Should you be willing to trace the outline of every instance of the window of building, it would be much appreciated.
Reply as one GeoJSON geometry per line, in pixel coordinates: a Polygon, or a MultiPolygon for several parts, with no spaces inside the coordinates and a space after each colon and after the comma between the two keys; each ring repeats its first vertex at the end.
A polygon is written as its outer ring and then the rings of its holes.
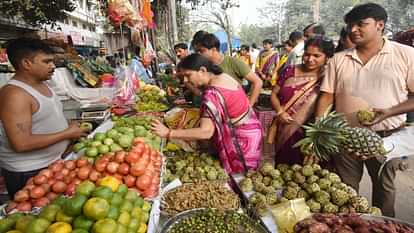
{"type": "Polygon", "coordinates": [[[72,21],[72,25],[75,27],[79,26],[78,25],[76,21],[72,21]]]}
{"type": "Polygon", "coordinates": [[[86,24],[83,24],[82,27],[83,29],[87,30],[87,28],[88,28],[86,24]]]}

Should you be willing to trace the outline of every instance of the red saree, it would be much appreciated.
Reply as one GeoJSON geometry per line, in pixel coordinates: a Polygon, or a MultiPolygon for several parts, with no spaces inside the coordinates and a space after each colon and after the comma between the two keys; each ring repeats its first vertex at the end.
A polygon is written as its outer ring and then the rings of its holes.
{"type": "Polygon", "coordinates": [[[319,80],[317,76],[303,75],[299,75],[295,74],[295,66],[291,65],[286,68],[281,75],[277,83],[280,88],[278,95],[280,103],[283,108],[288,107],[285,111],[295,120],[295,123],[287,124],[279,123],[275,143],[275,152],[276,150],[275,164],[285,163],[288,164],[303,163],[303,156],[299,149],[300,148],[293,148],[294,143],[295,144],[304,137],[304,131],[302,127],[313,115],[319,92],[319,80]]]}

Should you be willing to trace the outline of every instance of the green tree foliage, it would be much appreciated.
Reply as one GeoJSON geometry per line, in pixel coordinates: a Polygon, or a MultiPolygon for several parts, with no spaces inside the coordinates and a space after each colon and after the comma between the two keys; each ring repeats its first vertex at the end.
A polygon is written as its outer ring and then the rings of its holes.
{"type": "Polygon", "coordinates": [[[301,30],[307,25],[313,21],[313,11],[311,7],[313,2],[313,0],[289,0],[286,5],[285,12],[285,16],[283,25],[288,32],[287,34],[288,34],[293,31],[297,30],[301,30]]]}
{"type": "Polygon", "coordinates": [[[54,25],[55,21],[62,20],[66,17],[65,11],[69,12],[73,11],[75,7],[74,3],[70,0],[9,0],[2,0],[0,3],[0,11],[3,17],[12,18],[16,16],[21,18],[27,23],[33,26],[37,26],[46,24],[50,24],[54,25]]]}
{"type": "MultiPolygon", "coordinates": [[[[344,25],[343,16],[356,5],[368,2],[374,2],[382,5],[387,10],[388,16],[388,21],[386,27],[386,31],[394,33],[408,29],[414,26],[414,0],[330,0],[321,0],[320,15],[320,22],[325,28],[328,36],[336,37],[344,25]]],[[[290,32],[297,30],[302,30],[307,25],[313,22],[313,6],[314,0],[286,0],[283,8],[275,7],[275,1],[270,1],[260,10],[264,11],[267,18],[275,22],[274,18],[277,18],[280,14],[284,15],[281,25],[282,37],[286,39],[290,32]]],[[[277,22],[272,25],[277,28],[277,22]]]]}
{"type": "Polygon", "coordinates": [[[266,27],[255,25],[242,24],[240,27],[239,33],[238,33],[241,39],[241,43],[244,44],[251,45],[252,43],[256,43],[257,45],[261,45],[263,40],[266,39],[272,39],[277,38],[277,33],[275,29],[275,27],[269,26],[264,26],[266,27]]]}

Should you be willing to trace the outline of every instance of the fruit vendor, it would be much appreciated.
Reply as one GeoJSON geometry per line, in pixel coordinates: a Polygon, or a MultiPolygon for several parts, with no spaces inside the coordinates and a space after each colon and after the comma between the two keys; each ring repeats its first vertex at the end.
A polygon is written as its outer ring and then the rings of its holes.
{"type": "Polygon", "coordinates": [[[228,173],[238,173],[252,169],[256,169],[259,163],[261,155],[262,139],[262,132],[261,125],[250,105],[247,97],[240,84],[230,76],[224,73],[221,68],[203,56],[198,54],[192,54],[181,61],[178,66],[184,77],[195,86],[199,88],[205,88],[202,97],[200,127],[189,129],[179,129],[171,130],[158,121],[154,121],[152,125],[152,129],[154,133],[161,137],[175,139],[194,140],[213,139],[213,143],[219,153],[219,157],[223,166],[228,173]]]}
{"type": "Polygon", "coordinates": [[[262,88],[263,82],[244,62],[237,58],[221,54],[220,51],[220,42],[218,38],[213,34],[207,33],[197,37],[195,35],[192,43],[194,46],[195,51],[202,55],[221,68],[223,72],[229,75],[239,82],[241,85],[244,79],[251,83],[250,95],[249,100],[251,106],[253,106],[257,101],[259,95],[262,88]]]}
{"type": "Polygon", "coordinates": [[[174,46],[174,50],[176,55],[178,59],[182,60],[183,59],[187,56],[189,55],[188,47],[187,44],[183,43],[179,43],[175,45],[174,46]]]}
{"type": "Polygon", "coordinates": [[[46,82],[52,77],[55,68],[53,52],[49,46],[39,39],[20,38],[12,41],[8,44],[7,51],[8,58],[16,71],[15,75],[0,91],[0,163],[8,192],[11,197],[23,186],[29,178],[35,175],[41,169],[46,167],[51,163],[61,158],[62,153],[66,150],[70,139],[76,139],[85,134],[81,128],[75,123],[68,124],[63,114],[62,105],[57,96],[46,82]]]}
{"type": "MultiPolygon", "coordinates": [[[[414,48],[390,41],[383,37],[384,28],[387,20],[387,13],[382,6],[372,3],[355,6],[344,18],[350,38],[356,47],[337,53],[329,63],[326,71],[326,75],[321,86],[322,93],[320,97],[315,116],[322,116],[326,109],[335,103],[336,112],[344,113],[352,127],[358,125],[356,113],[360,110],[374,108],[388,108],[406,100],[409,92],[414,92],[414,48]]],[[[336,168],[343,181],[357,190],[362,177],[364,163],[367,168],[373,184],[373,206],[379,206],[385,216],[394,216],[395,190],[394,180],[396,175],[398,161],[394,160],[386,164],[379,176],[378,175],[382,162],[375,158],[368,159],[363,161],[354,159],[349,155],[333,156],[336,168]]],[[[403,128],[406,119],[405,115],[399,115],[385,120],[372,126],[370,128],[383,137],[389,136],[403,128]]]]}

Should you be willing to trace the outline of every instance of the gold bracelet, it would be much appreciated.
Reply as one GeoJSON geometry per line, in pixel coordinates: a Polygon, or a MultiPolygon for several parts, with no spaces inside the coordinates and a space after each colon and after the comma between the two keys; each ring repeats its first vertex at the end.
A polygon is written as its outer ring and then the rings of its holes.
{"type": "Polygon", "coordinates": [[[283,109],[280,109],[276,114],[276,116],[278,116],[285,112],[283,109]]]}

